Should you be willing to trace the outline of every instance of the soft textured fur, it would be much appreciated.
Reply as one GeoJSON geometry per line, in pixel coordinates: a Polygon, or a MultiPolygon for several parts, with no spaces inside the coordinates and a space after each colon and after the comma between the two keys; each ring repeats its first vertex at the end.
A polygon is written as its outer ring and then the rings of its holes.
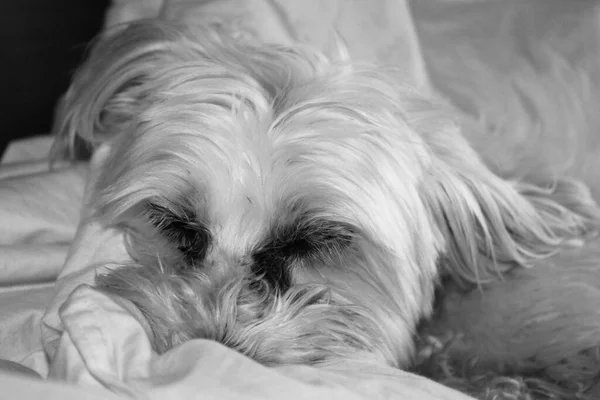
{"type": "Polygon", "coordinates": [[[354,65],[345,60],[333,62],[303,46],[286,48],[227,37],[209,29],[146,21],[132,24],[97,43],[61,103],[56,120],[57,154],[76,155],[77,141],[110,149],[88,205],[102,222],[127,230],[132,262],[98,278],[98,287],[131,300],[149,321],[156,350],[163,351],[195,336],[218,340],[266,364],[323,364],[357,357],[406,368],[414,359],[414,337],[419,321],[432,315],[435,289],[444,277],[463,288],[487,282],[507,271],[529,267],[567,248],[578,247],[598,232],[600,213],[584,185],[574,180],[537,177],[535,182],[502,178],[489,170],[462,134],[468,125],[446,103],[419,93],[392,72],[354,65]]]}
{"type": "MultiPolygon", "coordinates": [[[[600,3],[592,1],[577,2],[522,0],[467,2],[446,2],[434,0],[417,0],[412,6],[429,72],[435,86],[449,96],[462,111],[472,117],[477,128],[463,132],[489,168],[504,177],[525,177],[529,179],[568,176],[576,177],[589,186],[595,200],[600,199],[599,158],[598,148],[600,119],[596,110],[600,97],[599,39],[600,3]]],[[[582,246],[539,261],[530,269],[516,269],[501,280],[482,285],[473,291],[454,291],[447,285],[440,299],[441,309],[425,332],[433,330],[437,336],[454,332],[458,337],[434,358],[443,365],[452,364],[451,373],[430,375],[462,389],[474,384],[470,391],[482,398],[495,398],[499,390],[489,390],[485,383],[512,381],[505,398],[524,398],[594,399],[600,397],[597,385],[599,373],[597,309],[600,304],[598,241],[586,241],[582,246]]],[[[560,190],[565,199],[576,194],[567,186],[560,190]]]]}

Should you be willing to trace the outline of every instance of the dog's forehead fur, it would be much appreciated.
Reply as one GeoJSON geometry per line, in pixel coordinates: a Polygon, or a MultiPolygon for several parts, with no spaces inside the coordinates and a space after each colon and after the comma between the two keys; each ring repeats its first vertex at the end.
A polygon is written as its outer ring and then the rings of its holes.
{"type": "MultiPolygon", "coordinates": [[[[273,49],[269,58],[249,59],[229,70],[222,54],[216,59],[201,51],[196,58],[181,60],[153,70],[153,76],[135,90],[142,103],[131,125],[132,135],[117,136],[111,163],[122,166],[105,175],[114,205],[122,210],[144,201],[167,201],[172,208],[186,202],[199,215],[204,215],[217,242],[233,253],[243,254],[257,244],[270,228],[294,209],[300,208],[305,215],[352,224],[366,234],[374,234],[390,248],[402,242],[408,246],[424,242],[411,233],[418,232],[431,236],[429,220],[420,220],[426,213],[414,211],[421,203],[417,189],[432,157],[421,136],[400,116],[410,97],[399,97],[397,88],[377,74],[330,66],[326,73],[309,63],[301,68],[296,57],[289,59],[286,52],[273,49]],[[261,84],[262,77],[253,71],[286,70],[286,79],[276,86],[272,80],[269,88],[261,84]],[[117,203],[113,193],[120,193],[122,204],[117,203]],[[365,202],[373,206],[365,209],[365,202]]],[[[398,253],[405,256],[415,253],[415,249],[407,248],[398,253]]]]}

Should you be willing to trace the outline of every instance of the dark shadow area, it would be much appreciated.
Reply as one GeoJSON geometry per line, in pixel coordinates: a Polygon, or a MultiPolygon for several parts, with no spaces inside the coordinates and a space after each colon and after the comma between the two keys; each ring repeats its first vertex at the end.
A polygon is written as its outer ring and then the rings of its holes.
{"type": "Polygon", "coordinates": [[[2,96],[0,118],[0,155],[11,140],[24,137],[48,133],[51,126],[54,107],[57,99],[66,89],[73,71],[82,60],[88,43],[100,29],[105,11],[108,6],[109,0],[21,0],[0,2],[0,46],[2,53],[0,57],[0,92],[2,96]]]}

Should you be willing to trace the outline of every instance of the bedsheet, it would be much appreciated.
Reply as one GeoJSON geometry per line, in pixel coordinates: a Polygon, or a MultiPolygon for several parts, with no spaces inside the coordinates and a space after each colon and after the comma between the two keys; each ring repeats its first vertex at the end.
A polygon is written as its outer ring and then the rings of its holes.
{"type": "Polygon", "coordinates": [[[70,245],[74,236],[79,218],[79,210],[83,195],[83,187],[86,170],[85,165],[59,166],[54,170],[49,170],[47,156],[51,141],[51,137],[38,137],[13,143],[7,148],[0,165],[0,358],[11,360],[31,368],[43,375],[47,375],[47,362],[41,343],[40,320],[53,294],[54,282],[62,268],[70,245]]]}
{"type": "MultiPolygon", "coordinates": [[[[121,234],[82,214],[86,190],[103,159],[103,150],[98,151],[90,164],[58,165],[50,170],[45,159],[52,138],[39,137],[11,144],[0,162],[0,357],[30,368],[49,381],[38,382],[0,373],[0,387],[25,399],[40,395],[50,398],[192,398],[352,398],[462,399],[467,397],[415,375],[379,366],[358,363],[322,370],[306,367],[266,368],[216,343],[202,340],[191,341],[160,356],[151,351],[143,320],[129,304],[97,292],[90,286],[97,271],[106,265],[127,259],[121,234]]],[[[544,131],[551,146],[536,149],[541,162],[567,157],[579,161],[564,168],[586,181],[598,196],[600,188],[596,178],[600,165],[598,131],[600,124],[595,108],[600,99],[600,71],[598,67],[599,7],[595,2],[567,2],[560,0],[415,0],[409,3],[402,0],[334,0],[330,1],[248,0],[249,11],[263,10],[283,22],[282,33],[272,36],[275,28],[261,31],[266,39],[307,41],[327,52],[332,25],[346,41],[352,56],[401,67],[412,81],[424,90],[438,89],[490,133],[490,140],[501,140],[504,131],[539,132],[535,112],[549,114],[547,109],[530,110],[514,82],[523,77],[538,85],[544,96],[558,99],[575,89],[575,102],[560,104],[544,131]],[[575,126],[586,140],[578,147],[560,143],[575,126]],[[549,63],[549,54],[560,54],[562,64],[549,63]],[[568,155],[555,154],[555,147],[570,151],[568,155]],[[551,53],[536,50],[551,49],[551,53]]],[[[117,20],[154,15],[162,0],[115,0],[108,17],[117,20]]],[[[490,146],[503,161],[497,165],[498,172],[507,173],[521,168],[512,148],[498,155],[500,147],[490,146]]],[[[164,15],[177,16],[193,0],[171,0],[172,8],[164,15]]],[[[264,14],[252,16],[259,23],[264,14]]],[[[520,145],[530,143],[525,136],[520,145]]],[[[549,168],[562,163],[549,163],[549,168]]]]}

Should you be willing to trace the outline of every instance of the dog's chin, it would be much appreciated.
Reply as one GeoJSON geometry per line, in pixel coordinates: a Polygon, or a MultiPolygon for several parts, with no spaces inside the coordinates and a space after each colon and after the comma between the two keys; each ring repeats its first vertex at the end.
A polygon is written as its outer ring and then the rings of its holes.
{"type": "Polygon", "coordinates": [[[118,268],[98,277],[96,282],[99,289],[129,300],[139,309],[147,321],[152,335],[151,340],[156,351],[162,353],[179,344],[195,338],[215,340],[244,354],[265,365],[283,365],[298,364],[322,366],[352,360],[397,366],[407,366],[412,356],[411,332],[397,329],[405,324],[395,315],[397,311],[376,299],[385,300],[373,292],[352,284],[352,279],[340,277],[346,284],[343,288],[330,281],[326,283],[303,282],[307,277],[298,277],[297,282],[284,291],[275,288],[263,277],[254,275],[242,266],[232,270],[213,268],[179,271],[159,263],[152,265],[132,264],[118,268]]]}

